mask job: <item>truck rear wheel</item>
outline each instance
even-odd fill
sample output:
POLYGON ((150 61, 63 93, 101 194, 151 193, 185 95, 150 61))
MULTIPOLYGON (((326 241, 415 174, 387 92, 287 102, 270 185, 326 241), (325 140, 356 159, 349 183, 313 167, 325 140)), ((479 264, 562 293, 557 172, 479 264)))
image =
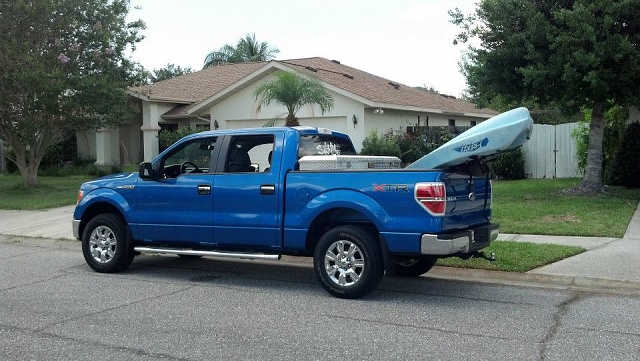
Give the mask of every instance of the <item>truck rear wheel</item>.
POLYGON ((84 257, 87 263, 93 270, 103 273, 113 273, 121 271, 128 267, 131 263, 135 255, 133 249, 127 241, 127 231, 125 222, 117 215, 113 214, 100 214, 90 220, 84 230, 82 237, 82 249, 84 257))
POLYGON ((395 272, 396 276, 407 277, 417 277, 431 270, 437 261, 438 257, 423 257, 417 258, 413 257, 403 257, 397 256, 395 264, 395 272))
POLYGON ((316 246, 314 254, 314 268, 317 278, 324 289, 333 296, 341 298, 359 298, 374 290, 381 280, 384 272, 383 261, 380 247, 374 234, 362 227, 346 225, 333 228, 323 235, 316 246))

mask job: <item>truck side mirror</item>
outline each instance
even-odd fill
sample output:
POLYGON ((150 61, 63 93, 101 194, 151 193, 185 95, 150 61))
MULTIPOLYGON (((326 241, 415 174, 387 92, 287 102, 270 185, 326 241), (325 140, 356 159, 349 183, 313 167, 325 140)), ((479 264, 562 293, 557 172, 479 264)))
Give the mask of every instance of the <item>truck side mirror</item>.
POLYGON ((150 162, 144 162, 139 165, 139 171, 138 169, 140 179, 150 180, 154 179, 154 173, 152 165, 150 162))

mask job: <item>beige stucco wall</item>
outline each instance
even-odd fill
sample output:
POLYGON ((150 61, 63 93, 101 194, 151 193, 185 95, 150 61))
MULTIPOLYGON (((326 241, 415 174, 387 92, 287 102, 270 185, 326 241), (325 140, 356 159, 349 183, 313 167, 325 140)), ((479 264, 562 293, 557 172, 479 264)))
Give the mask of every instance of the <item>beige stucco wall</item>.
POLYGON ((398 130, 405 130, 407 126, 419 125, 424 126, 448 126, 450 119, 454 119, 457 126, 470 126, 473 119, 479 124, 483 119, 450 114, 442 114, 400 110, 386 109, 382 108, 383 112, 382 114, 374 112, 374 109, 366 109, 365 115, 366 117, 366 126, 365 130, 367 135, 374 131, 381 135, 391 129, 398 130))
MULTIPOLYGON (((232 129, 246 127, 260 127, 272 119, 278 119, 276 126, 283 126, 286 115, 286 107, 275 103, 260 107, 260 112, 254 94, 255 88, 262 82, 269 80, 271 75, 262 80, 243 89, 232 96, 221 101, 208 109, 212 119, 217 121, 221 129, 232 129)), ((364 112, 363 104, 341 94, 328 90, 335 100, 332 110, 323 114, 318 106, 304 106, 296 114, 301 125, 328 128, 348 133, 358 148, 364 138, 365 134, 363 126, 364 112), (353 126, 353 114, 358 120, 358 125, 353 126)))
MULTIPOLYGON (((363 103, 334 91, 328 90, 334 99, 334 108, 323 115, 318 106, 306 106, 300 109, 297 114, 301 125, 324 127, 344 132, 350 136, 356 148, 360 150, 365 137, 373 130, 377 130, 381 134, 390 129, 404 129, 408 125, 417 125, 420 115, 420 125, 426 125, 427 116, 429 126, 447 126, 449 119, 456 119, 456 126, 469 126, 471 120, 475 120, 479 123, 483 119, 450 114, 440 114, 400 110, 384 109, 382 114, 373 113, 375 108, 366 108, 363 103), (357 120, 357 124, 353 124, 354 114, 357 120)), ((271 75, 241 90, 208 109, 212 121, 216 119, 221 129, 231 129, 247 127, 261 127, 270 120, 277 118, 276 126, 284 125, 286 110, 283 106, 273 103, 268 106, 262 106, 258 112, 258 105, 255 99, 254 90, 260 83, 270 80, 271 75)))

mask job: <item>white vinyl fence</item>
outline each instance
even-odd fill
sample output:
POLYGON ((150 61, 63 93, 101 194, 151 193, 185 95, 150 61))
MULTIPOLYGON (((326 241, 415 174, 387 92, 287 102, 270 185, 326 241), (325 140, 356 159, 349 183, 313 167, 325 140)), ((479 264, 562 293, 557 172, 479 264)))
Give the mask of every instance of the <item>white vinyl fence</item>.
POLYGON ((528 178, 558 178, 581 177, 582 175, 577 168, 576 141, 571 135, 573 129, 578 128, 578 123, 567 123, 569 124, 549 125, 534 124, 532 135, 530 141, 524 144, 522 149, 525 157, 525 173, 528 178))

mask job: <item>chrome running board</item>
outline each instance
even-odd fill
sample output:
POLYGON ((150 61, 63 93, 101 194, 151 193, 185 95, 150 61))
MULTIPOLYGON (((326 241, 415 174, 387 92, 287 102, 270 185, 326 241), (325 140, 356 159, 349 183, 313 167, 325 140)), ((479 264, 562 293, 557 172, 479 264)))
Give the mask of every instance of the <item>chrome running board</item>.
POLYGON ((258 259, 279 260, 281 256, 274 254, 252 253, 230 252, 211 251, 207 251, 188 249, 180 249, 149 247, 134 247, 134 251, 144 253, 172 254, 198 256, 207 256, 231 258, 248 259, 258 259))

